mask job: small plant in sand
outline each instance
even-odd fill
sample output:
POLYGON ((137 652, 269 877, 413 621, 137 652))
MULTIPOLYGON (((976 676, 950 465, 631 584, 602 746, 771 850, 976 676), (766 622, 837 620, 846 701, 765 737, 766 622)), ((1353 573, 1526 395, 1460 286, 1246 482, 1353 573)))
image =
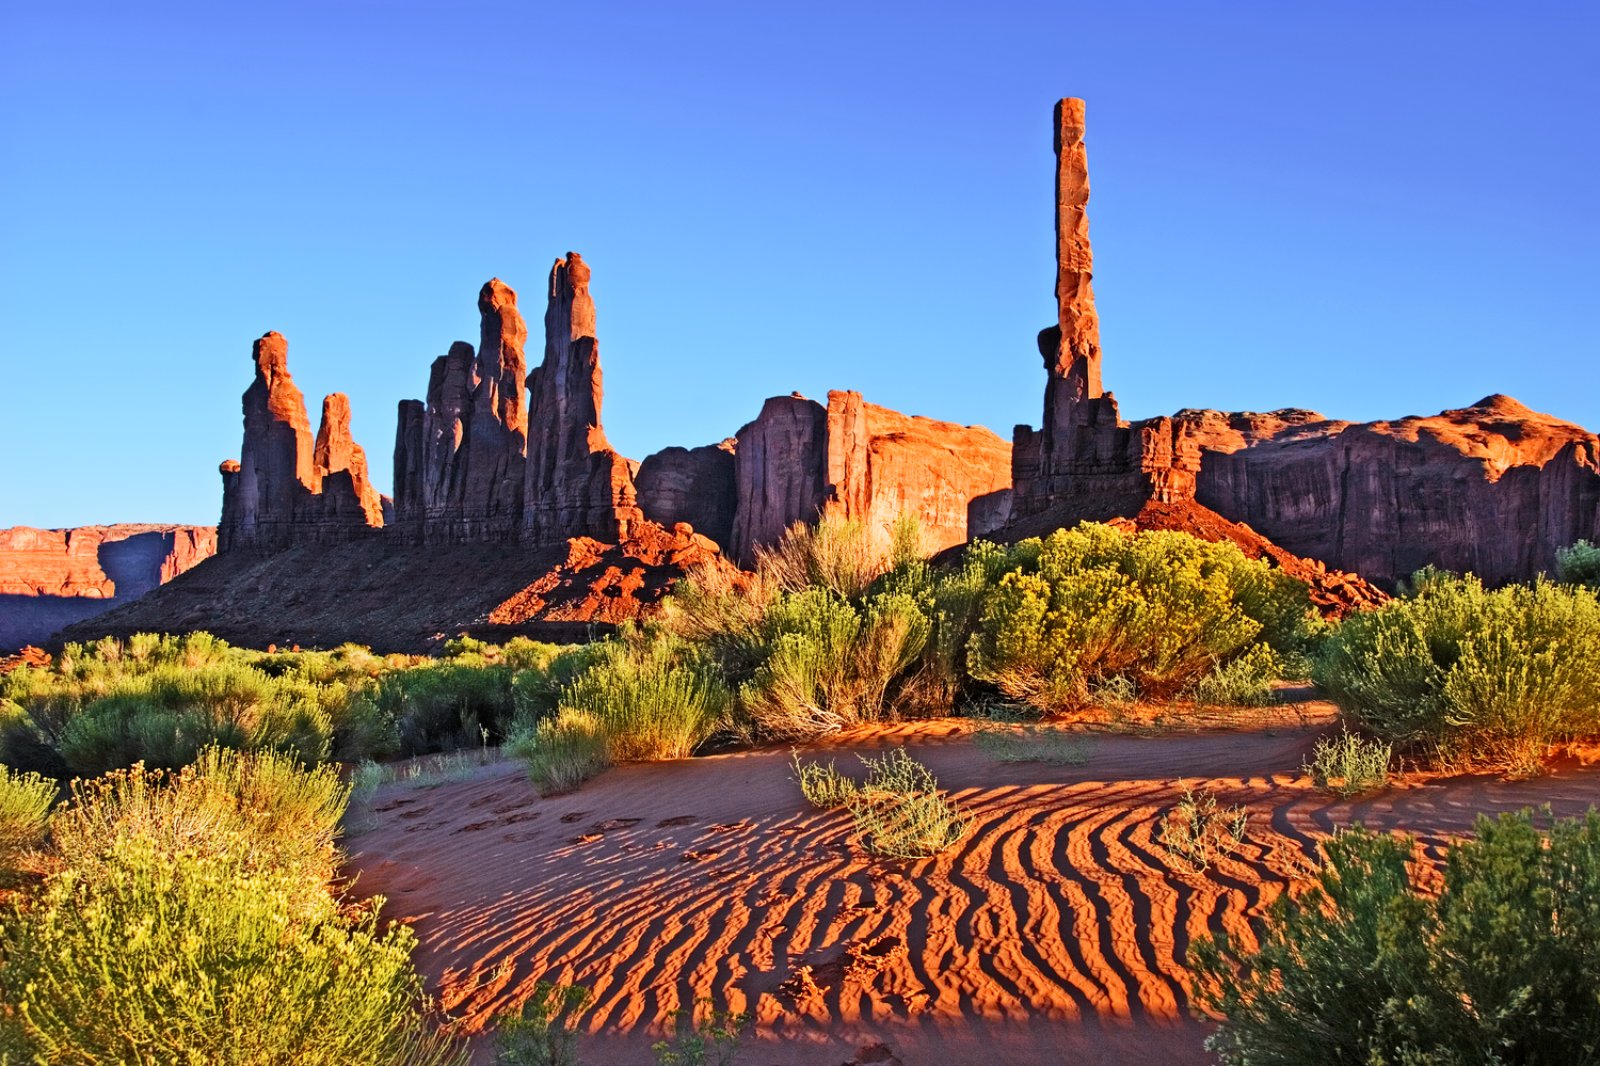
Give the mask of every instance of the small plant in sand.
POLYGON ((900 748, 878 758, 863 758, 869 776, 849 804, 858 834, 870 852, 890 858, 921 858, 935 855, 957 842, 971 827, 972 819, 939 790, 932 772, 900 748))
POLYGON ((1316 788, 1345 796, 1351 796, 1383 787, 1388 781, 1388 769, 1392 753, 1391 745, 1346 730, 1337 737, 1322 737, 1316 742, 1309 761, 1302 768, 1310 775, 1316 788))
POLYGON ((795 779, 800 786, 803 795, 813 806, 823 809, 832 809, 847 806, 858 793, 858 784, 838 771, 832 761, 824 765, 817 762, 804 762, 795 752, 792 763, 795 779))
POLYGON ((1161 844, 1192 872, 1201 872, 1224 856, 1234 853, 1243 841, 1247 830, 1248 813, 1242 806, 1221 807, 1214 793, 1208 790, 1195 791, 1185 783, 1181 801, 1162 817, 1158 826, 1158 837, 1161 844))
POLYGON ((519 1010, 502 1015, 498 1020, 495 1042, 496 1066, 578 1066, 576 1017, 591 1001, 591 993, 587 988, 575 985, 561 985, 540 981, 519 1010))
POLYGON ((0 872, 8 871, 21 853, 40 844, 43 840, 50 810, 58 796, 58 787, 55 782, 36 774, 15 772, 0 763, 0 872))
POLYGON ((733 1013, 719 1007, 708 997, 697 1001, 695 1009, 674 1011, 674 1031, 671 1037, 657 1042, 651 1046, 658 1066, 732 1066, 736 1059, 742 1034, 752 1020, 749 1013, 733 1013))
POLYGON ((1090 752, 1089 741, 1057 729, 1038 725, 1024 725, 1019 733, 1005 728, 988 728, 974 734, 974 744, 984 753, 1003 762, 1039 762, 1052 765, 1075 766, 1087 763, 1090 752))
POLYGON ((514 732, 507 745, 508 753, 527 762, 529 777, 541 795, 548 796, 572 791, 610 765, 607 742, 600 723, 594 715, 568 708, 563 710, 554 718, 514 732))

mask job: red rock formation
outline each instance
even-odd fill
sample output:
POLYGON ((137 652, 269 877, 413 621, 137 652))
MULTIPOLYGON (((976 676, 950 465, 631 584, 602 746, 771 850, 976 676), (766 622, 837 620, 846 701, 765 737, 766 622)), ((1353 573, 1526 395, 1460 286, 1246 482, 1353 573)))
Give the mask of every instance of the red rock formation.
POLYGON ((216 531, 210 527, 136 524, 46 530, 18 527, 0 531, 0 649, 42 642, 68 623, 94 616, 140 596, 195 566, 216 551, 216 531))
POLYGON ((736 514, 730 555, 744 566, 753 562, 755 548, 775 542, 792 523, 813 520, 825 512, 860 521, 885 540, 901 514, 918 519, 927 549, 933 552, 996 529, 1008 513, 1010 448, 989 430, 909 416, 864 401, 858 392, 832 391, 826 408, 797 394, 767 400, 759 417, 738 432, 736 458, 736 514))
POLYGON ((738 504, 736 477, 736 438, 729 438, 717 444, 693 448, 671 447, 647 457, 641 464, 635 477, 638 501, 645 518, 668 528, 684 522, 720 545, 730 545, 738 504))
POLYGON ((757 418, 740 429, 736 437, 735 476, 737 507, 729 554, 741 566, 753 565, 755 548, 773 543, 796 521, 815 521, 826 499, 827 447, 827 410, 821 405, 794 392, 791 396, 768 398, 757 418))
POLYGON ((348 397, 335 393, 324 402, 322 427, 314 445, 303 397, 287 369, 287 343, 281 335, 270 331, 254 344, 255 379, 243 396, 244 434, 240 459, 224 461, 220 468, 224 486, 223 512, 218 531, 218 551, 249 549, 273 551, 301 542, 335 542, 383 527, 383 503, 368 479, 364 451, 350 438, 348 397))
POLYGON ((1047 371, 1043 430, 1016 427, 1013 451, 1013 526, 1023 530, 1148 514, 1152 504, 1183 508, 1196 499, 1227 520, 1241 521, 1282 549, 1389 585, 1425 564, 1475 572, 1493 583, 1528 578, 1552 566, 1555 551, 1581 537, 1600 537, 1600 439, 1580 427, 1530 411, 1506 396, 1436 416, 1354 426, 1299 409, 1262 414, 1191 411, 1131 423, 1121 420, 1113 395, 1100 392, 1098 327, 1089 286, 1091 263, 1085 212, 1089 187, 1082 145, 1083 103, 1066 99, 1057 108, 1058 323, 1039 336, 1047 371))
MULTIPOLYGON (((479 293, 480 341, 470 402, 470 428, 462 439, 465 467, 458 471, 452 488, 463 534, 472 539, 513 539, 520 523, 528 425, 523 392, 527 328, 517 308, 515 292, 496 278, 485 284, 479 293)), ((447 365, 447 372, 453 375, 459 371, 447 365)))
POLYGON ((643 519, 633 483, 633 465, 609 447, 601 424, 602 382, 593 302, 589 290, 591 270, 578 254, 570 251, 565 259, 557 259, 550 272, 543 362, 528 375, 530 420, 522 528, 526 541, 545 545, 584 535, 612 542, 626 538, 629 525, 643 519))

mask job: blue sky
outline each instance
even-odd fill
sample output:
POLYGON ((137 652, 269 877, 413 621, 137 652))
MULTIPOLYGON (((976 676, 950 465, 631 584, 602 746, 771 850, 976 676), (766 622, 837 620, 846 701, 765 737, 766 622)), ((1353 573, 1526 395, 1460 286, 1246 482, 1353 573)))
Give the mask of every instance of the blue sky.
POLYGON ((578 249, 593 267, 611 443, 630 457, 730 436, 769 395, 855 387, 876 404, 996 429, 1039 420, 1044 376, 1033 336, 1053 319, 1051 104, 1063 94, 1087 98, 1092 220, 1107 383, 1133 418, 1199 406, 1261 410, 1297 405, 1356 420, 1435 412, 1495 392, 1600 429, 1600 224, 1595 175, 1600 169, 1600 9, 1588 4, 1118 4, 384 3, 68 4, 0 4, 0 525, 217 520, 220 460, 237 455, 252 339, 273 328, 289 337, 291 368, 316 417, 323 393, 346 391, 378 485, 389 489, 396 400, 423 394, 430 361, 457 338, 476 341, 476 289, 492 275, 517 288, 537 341, 545 276, 554 257, 578 249))

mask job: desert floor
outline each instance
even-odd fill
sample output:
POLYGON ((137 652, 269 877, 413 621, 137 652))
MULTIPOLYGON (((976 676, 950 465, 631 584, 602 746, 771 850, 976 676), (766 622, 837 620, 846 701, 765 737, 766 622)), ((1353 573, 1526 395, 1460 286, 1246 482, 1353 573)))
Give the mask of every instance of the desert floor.
MULTIPOLYGON (((595 1000, 582 1019, 584 1063, 646 1065, 671 1012, 707 995, 757 1019, 738 1060, 747 1065, 838 1066, 849 1061, 970 1066, 1087 1063, 1206 1063, 1205 1025, 1189 1017, 1182 960, 1191 940, 1215 931, 1242 932, 1289 883, 1306 878, 1321 837, 1352 823, 1417 833, 1432 854, 1472 826, 1475 815, 1549 804, 1559 816, 1600 804, 1600 767, 1564 761, 1539 780, 1413 776, 1381 793, 1345 803, 1314 791, 1299 766, 1333 716, 1327 704, 1306 702, 1249 714, 1251 723, 1199 720, 1089 732, 1089 761, 1080 767, 1000 762, 973 744, 974 721, 953 719, 857 732, 802 752, 852 770, 856 755, 904 744, 977 819, 971 833, 946 855, 910 863, 874 859, 853 841, 849 815, 811 809, 793 782, 787 748, 615 768, 571 795, 540 799, 515 761, 495 762, 434 788, 396 782, 381 789, 347 841, 356 893, 387 896, 386 914, 414 926, 421 940, 417 961, 443 1008, 474 1033, 520 1002, 540 978, 587 985, 595 1000), (1175 861, 1152 835, 1187 783, 1250 809, 1248 837, 1238 853, 1197 874, 1175 861)), ((491 1061, 490 1041, 478 1039, 478 1060, 491 1061)))

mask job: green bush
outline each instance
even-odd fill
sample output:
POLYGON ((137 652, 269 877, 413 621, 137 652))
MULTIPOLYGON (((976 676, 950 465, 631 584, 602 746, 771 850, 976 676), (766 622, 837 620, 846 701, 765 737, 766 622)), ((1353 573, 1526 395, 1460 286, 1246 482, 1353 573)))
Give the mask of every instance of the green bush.
POLYGON ((1185 783, 1181 800, 1159 820, 1156 836, 1162 846, 1179 861, 1179 865, 1197 873, 1203 871, 1223 857, 1235 853, 1244 840, 1248 825, 1248 812, 1242 807, 1222 807, 1214 794, 1208 790, 1195 791, 1185 783))
POLYGON ((1551 741, 1600 732, 1600 663, 1593 650, 1600 645, 1600 596, 1589 590, 1544 582, 1487 591, 1476 578, 1422 573, 1409 596, 1347 618, 1327 640, 1313 677, 1364 728, 1384 739, 1460 762, 1505 765, 1518 772, 1532 772, 1551 741))
POLYGON ((697 1001, 693 1008, 675 1011, 673 1015, 674 1029, 670 1038, 656 1042, 651 1046, 658 1066, 731 1066, 736 1060, 742 1035, 753 1019, 749 1013, 733 1013, 719 1007, 708 997, 697 1001))
POLYGON ((799 785, 803 796, 814 806, 821 809, 833 809, 848 806, 858 793, 858 787, 855 782, 838 771, 831 760, 826 766, 816 762, 803 762, 796 752, 791 759, 794 778, 799 785))
POLYGON ((570 792, 611 765, 606 735, 599 720, 591 714, 566 708, 554 717, 521 727, 508 741, 507 750, 510 756, 526 761, 530 778, 541 795, 548 796, 570 792))
POLYGON ((310 896, 282 872, 246 868, 237 854, 190 855, 177 862, 151 841, 136 836, 117 839, 94 873, 70 868, 52 878, 33 908, 12 912, 0 933, 0 993, 8 1007, 6 1042, 37 1062, 105 1062, 278 1064, 427 1063, 464 1061, 462 1056, 423 1028, 421 981, 409 963, 415 935, 398 924, 380 933, 375 912, 349 919, 326 892, 310 896))
POLYGON ((1388 781, 1388 769, 1392 756, 1392 745, 1345 730, 1337 737, 1322 737, 1316 741, 1310 759, 1303 768, 1312 778, 1314 787, 1348 797, 1383 787, 1388 781))
POLYGON ((1233 544, 1205 542, 1176 532, 1125 533, 1103 525, 1086 523, 1012 548, 1001 563, 1007 570, 987 600, 968 652, 971 673, 1011 697, 1050 711, 1081 708, 1096 685, 1114 676, 1130 679, 1145 696, 1171 696, 1246 654, 1258 644, 1290 646, 1306 641, 1313 625, 1305 586, 1258 561, 1248 560, 1233 544))
POLYGON ((1195 682, 1189 692, 1195 702, 1203 706, 1267 706, 1275 701, 1274 683, 1284 674, 1283 665, 1278 655, 1267 645, 1258 643, 1249 647, 1236 658, 1218 665, 1195 682))
POLYGON ((936 855, 960 840, 969 830, 973 820, 940 790, 930 769, 910 757, 901 747, 877 758, 862 758, 867 768, 867 778, 848 803, 858 835, 869 851, 889 858, 921 858, 936 855))
POLYGON ((1198 942, 1190 953, 1195 1003, 1222 1020, 1209 1045, 1227 1064, 1273 1066, 1393 1063, 1528 1066, 1593 1063, 1600 1057, 1600 815, 1558 822, 1543 832, 1527 812, 1477 821, 1477 839, 1457 843, 1445 861, 1442 889, 1435 893, 1414 886, 1407 871, 1417 843, 1411 839, 1356 830, 1342 833, 1325 843, 1327 862, 1314 888, 1296 897, 1285 893, 1273 904, 1254 950, 1225 936, 1198 942))
POLYGON ((784 596, 768 612, 768 654, 752 679, 740 689, 740 705, 766 735, 782 739, 806 739, 882 718, 886 711, 889 686, 917 660, 929 635, 930 623, 911 597, 899 593, 875 594, 860 609, 828 590, 817 588, 784 596))
POLYGON ((50 810, 58 797, 58 787, 54 781, 33 773, 14 771, 0 763, 0 871, 10 871, 18 855, 40 845, 43 841, 50 810))
POLYGON ((1579 540, 1569 547, 1556 552, 1556 572, 1558 580, 1565 583, 1581 585, 1600 590, 1600 546, 1585 540, 1579 540))
POLYGON ((733 698, 715 670, 698 660, 689 649, 674 640, 626 637, 608 642, 595 662, 561 691, 560 712, 575 711, 592 717, 606 741, 608 759, 612 762, 643 761, 685 758, 727 721, 733 698))
POLYGON ((813 525, 798 522, 788 528, 774 546, 756 548, 756 570, 780 590, 793 593, 821 588, 845 600, 861 597, 878 577, 889 571, 903 555, 914 554, 915 526, 905 522, 898 523, 893 539, 887 543, 875 537, 867 526, 857 520, 825 517, 813 525))
POLYGON ((512 667, 478 662, 442 660, 383 675, 372 695, 380 721, 384 716, 396 723, 401 754, 412 756, 459 749, 481 744, 483 730, 487 730, 493 744, 502 741, 512 725, 515 709, 512 667))
POLYGON ((303 771, 286 755, 208 749, 176 775, 132 768, 74 786, 73 800, 50 819, 58 865, 36 894, 14 903, 0 925, 0 1046, 20 1060, 54 1063, 140 1062, 270 1064, 463 1062, 463 1056, 425 1026, 421 982, 409 963, 414 936, 404 927, 379 930, 376 900, 365 911, 341 905, 328 888, 338 860, 332 841, 347 794, 331 768, 303 771))
POLYGON ((555 985, 540 980, 530 996, 517 1012, 500 1016, 497 1020, 495 1039, 496 1066, 578 1066, 576 1016, 590 1003, 591 995, 588 989, 573 985, 555 985))
POLYGON ((176 768, 191 762, 203 747, 216 744, 248 750, 273 747, 295 752, 307 762, 327 758, 333 725, 325 703, 342 700, 342 693, 329 694, 320 686, 299 680, 273 679, 257 668, 238 662, 205 662, 193 668, 164 662, 149 670, 120 677, 111 684, 108 693, 88 703, 63 731, 58 748, 72 772, 86 777, 139 762, 158 768, 176 768))

